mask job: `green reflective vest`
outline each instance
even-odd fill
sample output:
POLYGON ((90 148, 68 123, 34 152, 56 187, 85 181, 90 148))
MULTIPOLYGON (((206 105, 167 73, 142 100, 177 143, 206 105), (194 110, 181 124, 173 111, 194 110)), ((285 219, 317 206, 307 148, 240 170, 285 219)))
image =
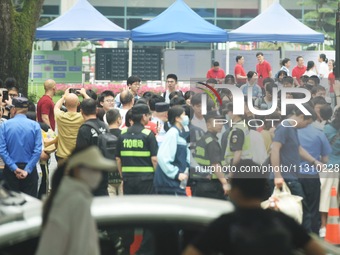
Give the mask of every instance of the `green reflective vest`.
POLYGON ((152 132, 148 129, 144 129, 139 133, 135 133, 133 134, 129 133, 127 128, 122 130, 121 134, 120 155, 121 160, 122 164, 122 173, 150 173, 154 172, 154 170, 151 159, 151 153, 146 142, 146 137, 152 132))
POLYGON ((230 148, 230 142, 233 131, 234 131, 237 129, 239 129, 243 131, 244 135, 244 142, 242 148, 241 160, 242 159, 252 159, 253 157, 251 149, 250 134, 249 129, 247 126, 239 125, 233 125, 233 126, 228 136, 228 143, 225 154, 225 159, 223 163, 225 165, 229 165, 234 157, 234 151, 231 151, 230 148))
MULTIPOLYGON (((206 148, 210 143, 214 141, 214 138, 209 135, 205 135, 199 140, 198 140, 196 144, 194 158, 197 163, 201 166, 206 167, 205 171, 211 166, 211 162, 206 152, 207 152, 206 148)), ((215 174, 211 174, 211 179, 217 179, 217 177, 215 174)), ((198 174, 195 175, 195 172, 192 176, 195 177, 200 178, 202 177, 198 174)))

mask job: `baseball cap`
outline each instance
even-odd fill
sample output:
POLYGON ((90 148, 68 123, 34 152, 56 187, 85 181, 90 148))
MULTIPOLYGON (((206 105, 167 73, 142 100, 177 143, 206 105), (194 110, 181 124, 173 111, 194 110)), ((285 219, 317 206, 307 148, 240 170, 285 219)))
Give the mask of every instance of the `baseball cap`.
POLYGON ((144 104, 137 104, 133 106, 132 109, 132 114, 149 114, 151 113, 149 108, 148 105, 144 104))
POLYGON ((74 167, 79 166, 84 166, 95 170, 99 170, 103 171, 110 172, 117 170, 117 166, 115 162, 115 161, 108 159, 105 158, 102 154, 97 146, 91 146, 86 149, 70 157, 67 164, 66 168, 66 172, 67 172, 74 167))
POLYGON ((28 99, 24 97, 16 97, 12 99, 12 105, 17 108, 28 108, 28 99))

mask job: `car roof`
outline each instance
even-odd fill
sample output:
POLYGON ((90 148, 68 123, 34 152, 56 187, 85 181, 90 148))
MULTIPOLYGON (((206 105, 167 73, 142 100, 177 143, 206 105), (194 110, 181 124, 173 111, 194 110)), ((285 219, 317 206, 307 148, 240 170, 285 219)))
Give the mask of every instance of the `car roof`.
POLYGON ((234 208, 231 202, 204 198, 200 198, 168 196, 146 195, 130 195, 126 196, 119 196, 115 198, 109 197, 103 197, 95 198, 92 205, 92 214, 96 219, 98 223, 109 221, 113 223, 119 223, 136 221, 141 222, 156 222, 161 220, 181 222, 207 224, 218 217, 222 214, 233 212, 234 208))
MULTIPOLYGON (((136 196, 102 197, 94 197, 91 210, 93 216, 99 224, 103 223, 115 224, 140 223, 179 222, 201 225, 208 225, 212 220, 225 213, 233 211, 233 207, 231 202, 200 198, 195 198, 168 196, 144 195, 138 195, 136 196)), ((15 210, 9 206, 6 208, 8 215, 11 220, 0 225, 0 246, 17 243, 31 238, 39 236, 42 219, 42 202, 29 196, 24 195, 27 202, 19 207, 17 205, 15 210), (16 211, 15 215, 10 216, 13 211, 16 211)))

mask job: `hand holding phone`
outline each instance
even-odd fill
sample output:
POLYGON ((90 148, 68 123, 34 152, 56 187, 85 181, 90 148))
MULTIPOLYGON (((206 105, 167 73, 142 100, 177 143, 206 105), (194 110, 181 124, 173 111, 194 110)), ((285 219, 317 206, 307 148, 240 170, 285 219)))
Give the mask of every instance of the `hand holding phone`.
POLYGON ((9 99, 8 95, 8 91, 7 90, 3 90, 2 93, 2 101, 4 104, 6 100, 7 101, 9 99))

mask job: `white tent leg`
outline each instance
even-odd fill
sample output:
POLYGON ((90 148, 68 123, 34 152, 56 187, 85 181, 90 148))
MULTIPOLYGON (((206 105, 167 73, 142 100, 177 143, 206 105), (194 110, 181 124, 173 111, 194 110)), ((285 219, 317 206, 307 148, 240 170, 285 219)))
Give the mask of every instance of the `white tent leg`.
POLYGON ((230 74, 229 69, 229 53, 230 55, 229 48, 229 42, 226 42, 226 67, 225 72, 226 74, 230 74))
POLYGON ((132 64, 133 48, 133 44, 132 40, 127 41, 129 42, 129 52, 128 67, 128 76, 129 78, 132 74, 132 64))

